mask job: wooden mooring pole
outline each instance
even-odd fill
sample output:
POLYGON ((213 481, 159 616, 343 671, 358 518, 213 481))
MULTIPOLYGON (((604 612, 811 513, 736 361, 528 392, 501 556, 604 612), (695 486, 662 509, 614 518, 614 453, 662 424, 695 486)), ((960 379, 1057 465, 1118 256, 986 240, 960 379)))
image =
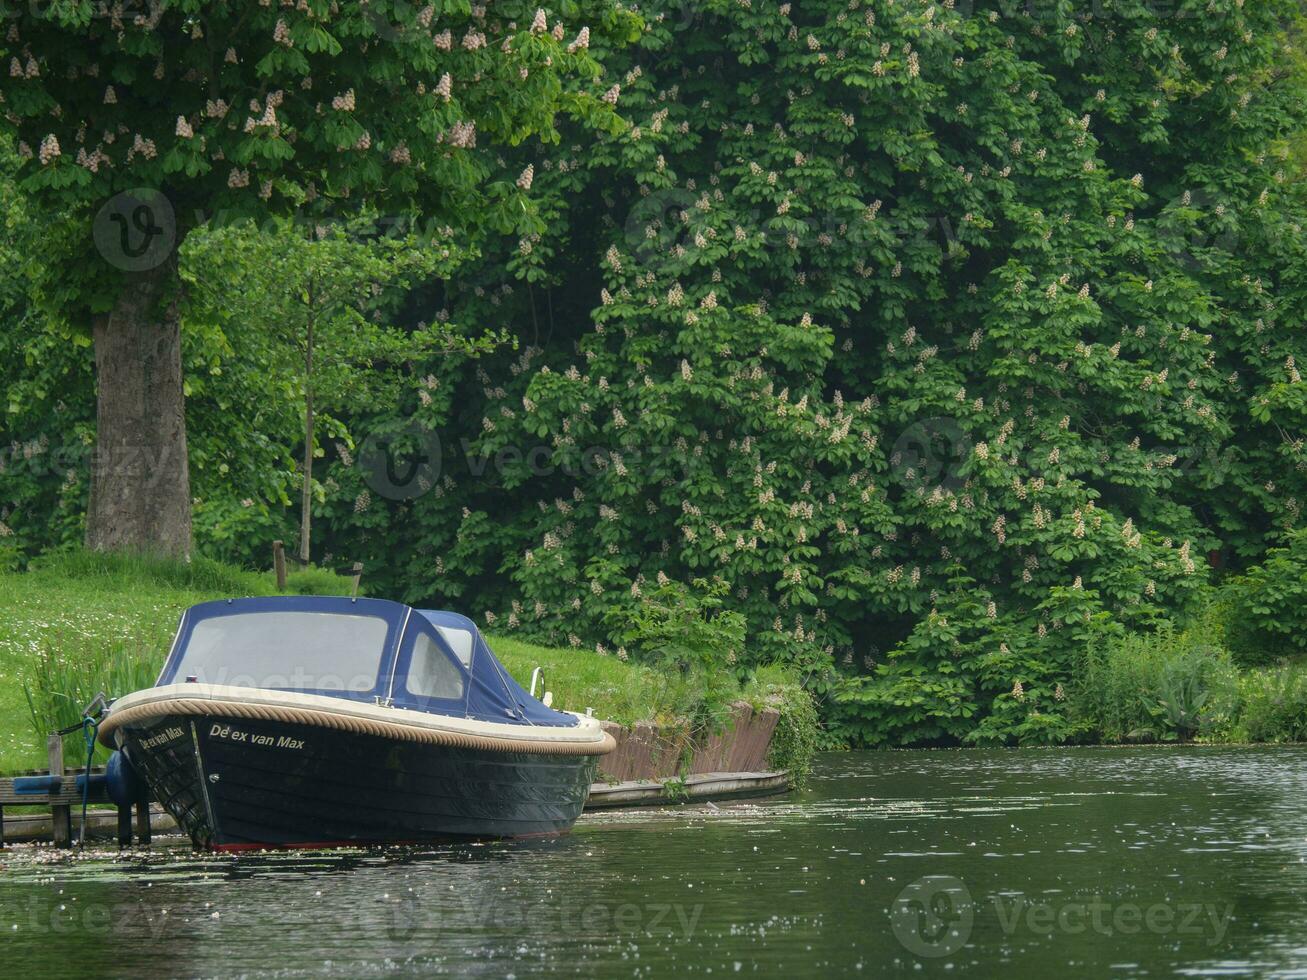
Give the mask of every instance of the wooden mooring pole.
POLYGON ((282 540, 274 540, 273 545, 274 568, 276 577, 276 584, 278 592, 285 593, 287 586, 287 572, 284 546, 282 540))
POLYGON ((353 563, 351 571, 352 575, 351 597, 357 597, 363 566, 362 562, 357 561, 353 563))
MULTIPOLYGON (((56 847, 67 848, 72 846, 72 831, 71 808, 68 804, 51 804, 53 841, 56 847)), ((64 777, 63 747, 63 737, 52 733, 47 740, 47 748, 49 772, 51 776, 64 777)))
POLYGON ((130 805, 117 806, 117 841, 120 847, 129 847, 132 842, 132 809, 130 805))

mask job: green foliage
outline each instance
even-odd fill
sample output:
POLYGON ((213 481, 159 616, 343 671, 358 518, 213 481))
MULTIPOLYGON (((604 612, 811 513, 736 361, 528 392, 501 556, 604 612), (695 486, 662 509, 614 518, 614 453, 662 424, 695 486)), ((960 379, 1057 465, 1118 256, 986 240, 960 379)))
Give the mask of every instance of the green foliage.
POLYGON ((491 249, 448 303, 455 321, 481 312, 527 337, 521 357, 485 360, 449 430, 468 435, 484 469, 403 511, 434 532, 421 544, 446 562, 427 585, 439 597, 471 594, 533 636, 607 643, 653 579, 725 581, 732 608, 745 616, 750 661, 792 663, 827 702, 834 736, 853 743, 1040 742, 1079 736, 1058 694, 1091 636, 1157 629, 1203 600, 1209 551, 1239 564, 1294 520, 1304 490, 1296 445, 1299 382, 1287 363, 1303 340, 1291 325, 1307 298, 1290 286, 1307 257, 1297 232, 1305 206, 1280 134, 1301 124, 1303 80, 1274 73, 1288 3, 1176 19, 1136 6, 1081 20, 1068 11, 933 10, 881 3, 807 5, 799 12, 709 3, 692 23, 654 16, 637 53, 614 55, 632 130, 538 168, 539 193, 556 201, 559 225, 529 243, 543 276, 531 289, 496 292, 516 241, 491 249))
POLYGON ((689 799, 688 785, 683 777, 678 777, 665 778, 661 784, 664 795, 669 802, 683 802, 689 799))
MULTIPOLYGON (((592 48, 530 78, 559 85, 551 102, 577 109, 540 143, 501 138, 539 108, 511 103, 477 149, 441 147, 393 168, 381 151, 410 127, 411 89, 374 125, 379 89, 407 59, 448 58, 487 71, 484 92, 454 69, 455 95, 490 107, 514 61, 488 50, 398 54, 378 41, 352 112, 326 108, 362 60, 359 11, 341 9, 321 25, 342 51, 298 37, 288 51, 271 42, 277 7, 250 21, 269 79, 247 93, 250 54, 230 71, 235 117, 310 61, 315 93, 275 108, 297 156, 265 165, 275 182, 264 211, 293 210, 324 147, 339 181, 315 181, 320 208, 385 196, 373 169, 394 177, 397 195, 441 217, 455 210, 486 227, 438 282, 404 280, 352 309, 339 341, 313 493, 322 553, 362 560, 378 594, 474 610, 504 632, 559 646, 618 648, 641 616, 651 631, 688 630, 708 669, 725 673, 711 623, 727 612, 743 618, 735 671, 783 663, 823 702, 827 739, 845 744, 1035 743, 1091 737, 1093 726, 1190 738, 1216 710, 1199 653, 1145 671, 1148 693, 1083 715, 1067 708, 1083 662, 1138 634, 1141 658, 1208 598, 1209 562, 1248 574, 1231 585, 1230 643, 1245 662, 1296 650, 1295 545, 1248 570, 1296 527, 1307 487, 1303 455, 1307 186, 1301 170, 1306 89, 1297 4, 1113 3, 1095 9, 825 1, 784 6, 642 4, 645 29, 620 10, 586 6, 592 48), (438 434, 442 468, 427 492, 397 499, 375 492, 357 449, 369 438, 403 434, 438 434), (514 339, 477 359, 390 347, 379 326, 420 333, 437 323, 471 339, 514 339), (699 602, 695 580, 713 581, 715 607, 678 625, 672 607, 699 602), (621 125, 593 96, 618 85, 621 125), (663 579, 687 589, 645 606, 663 579), (372 149, 355 151, 356 124, 372 133, 372 149)), ((186 267, 196 291, 186 343, 199 551, 253 564, 275 536, 291 541, 300 428, 294 344, 274 337, 271 321, 299 317, 303 305, 274 267, 285 227, 188 243, 184 264, 208 247, 219 265, 186 267)), ((23 555, 75 538, 86 485, 80 460, 92 427, 87 350, 42 332, 0 337, 0 372, 20 405, 3 422, 22 459, 0 505, 23 555)), ((242 168, 264 168, 241 155, 282 137, 204 117, 189 125, 242 168)), ((78 106, 146 118, 119 83, 120 109, 91 107, 104 88, 77 76, 78 106)), ((55 164, 24 163, 23 180, 67 171, 75 141, 55 164)), ((258 196, 251 186, 214 191, 237 215, 258 196)), ((166 155, 182 140, 141 129, 166 155)), ((559 46, 532 34, 524 59, 559 46)), ((56 79, 18 79, 19 99, 56 79)), ((524 27, 530 10, 491 13, 524 27)))
MULTIPOLYGON (((325 595, 334 596, 349 595, 353 586, 351 577, 346 568, 335 569, 307 566, 288 572, 286 594, 295 595, 325 595)), ((364 596, 371 594, 365 571, 360 581, 357 594, 364 596)), ((266 583, 275 590, 275 577, 271 579, 265 573, 260 575, 261 584, 266 583)))
POLYGON ((823 732, 814 699, 794 678, 790 668, 773 666, 761 668, 756 674, 751 685, 755 709, 772 708, 779 712, 768 753, 767 766, 774 771, 788 770, 795 788, 803 788, 809 779, 815 754, 823 748, 823 732))
MULTIPOLYGON (((170 637, 158 634, 116 639, 108 643, 96 637, 69 636, 55 642, 45 641, 23 675, 22 687, 28 708, 33 746, 44 747, 47 735, 79 723, 84 709, 100 692, 114 698, 154 685, 161 665, 160 650, 166 651, 170 637)), ((85 765, 86 751, 83 734, 79 731, 65 737, 65 760, 68 765, 85 765)), ((107 754, 107 750, 98 745, 96 749, 100 762, 107 754)))
MULTIPOLYGON (((423 411, 409 423, 432 428, 441 408, 412 396, 433 363, 449 366, 488 350, 505 339, 486 333, 468 337, 446 322, 393 323, 408 292, 435 276, 447 276, 466 255, 465 248, 411 234, 381 234, 375 221, 360 219, 347 226, 318 224, 304 228, 283 222, 259 228, 249 224, 192 233, 183 252, 181 274, 189 288, 188 341, 197 351, 186 394, 193 400, 191 462, 197 488, 196 523, 205 553, 244 564, 266 555, 273 539, 298 540, 287 528, 286 509, 301 502, 305 476, 306 411, 312 408, 312 457, 323 458, 328 440, 347 455, 359 449, 350 424, 361 406, 412 401, 423 411), (222 423, 243 403, 257 404, 264 422, 234 439, 222 423), (237 505, 225 488, 243 486, 248 494, 237 505), (228 284, 240 280, 245 288, 234 296, 228 284), (265 438, 266 429, 283 434, 279 441, 265 438)), ((330 491, 320 478, 310 480, 310 510, 324 501, 330 491)))
POLYGON ((741 695, 741 675, 740 656, 744 648, 745 622, 742 614, 724 609, 726 593, 725 585, 696 579, 689 587, 670 581, 661 584, 646 595, 618 628, 616 635, 659 675, 671 695, 667 700, 674 713, 670 720, 687 722, 694 737, 721 732, 729 717, 731 704, 741 695))
POLYGON ((521 187, 485 144, 518 145, 531 136, 554 142, 564 118, 601 128, 621 125, 602 95, 598 64, 574 37, 584 25, 603 38, 627 38, 639 26, 636 16, 602 4, 571 5, 572 24, 555 17, 556 35, 533 24, 534 6, 514 0, 488 8, 456 3, 426 9, 387 0, 361 4, 306 3, 298 7, 237 8, 225 3, 163 0, 145 16, 107 16, 86 3, 8 7, 1 53, 8 64, 3 128, 16 139, 21 187, 50 213, 67 213, 66 256, 88 259, 50 282, 51 300, 68 312, 77 301, 99 311, 122 278, 92 250, 91 215, 117 192, 140 187, 164 190, 179 221, 177 240, 213 215, 227 220, 307 209, 321 213, 371 200, 407 214, 420 201, 428 218, 476 213, 483 226, 516 230, 533 210, 521 187))
POLYGON ((927 617, 868 674, 844 680, 833 689, 833 728, 852 742, 871 746, 963 742, 975 744, 1046 744, 1063 742, 1076 736, 1078 729, 1066 716, 1065 687, 1072 675, 1075 652, 1094 640, 1121 631, 1104 610, 1098 593, 1081 588, 1054 588, 1032 616, 1001 615, 990 592, 956 566, 950 572, 947 592, 938 596, 927 617))
POLYGON ((1265 669, 1251 670, 1241 675, 1239 682, 1239 713, 1237 722, 1232 728, 1232 738, 1237 741, 1260 742, 1307 742, 1307 668, 1302 663, 1265 669))
MULTIPOLYGON (((588 43, 592 29, 601 46, 634 38, 640 19, 606 0, 568 4, 574 35, 557 15, 550 31, 545 12, 514 0, 488 7, 457 3, 421 8, 391 0, 343 5, 316 0, 290 8, 237 9, 226 3, 162 0, 145 15, 97 8, 86 2, 6 6, 0 62, 8 61, 0 123, 7 186, 19 189, 31 207, 27 239, 41 243, 24 299, 48 318, 39 329, 66 338, 128 334, 143 321, 155 321, 173 338, 187 292, 178 276, 176 250, 196 228, 296 214, 318 222, 374 207, 410 230, 418 219, 439 230, 436 238, 473 240, 488 232, 533 235, 541 222, 529 194, 532 170, 513 171, 500 151, 535 139, 556 143, 565 120, 585 131, 623 129, 588 43), (146 235, 142 252, 130 242, 129 225, 146 235)), ((185 477, 146 488, 145 466, 128 469, 127 453, 157 457, 185 452, 184 425, 145 427, 130 447, 119 444, 112 399, 101 400, 101 477, 110 489, 96 500, 140 499, 147 491, 161 494, 170 528, 122 530, 123 540, 98 533, 112 522, 108 509, 95 508, 87 539, 189 555, 191 497, 185 477)), ((145 372, 158 390, 159 404, 181 405, 183 392, 170 372, 145 372)), ((127 387, 117 359, 99 360, 99 393, 127 387)), ((76 470, 68 467, 62 491, 77 489, 76 470)), ((259 480, 274 498, 280 473, 259 480)), ((306 458, 313 459, 314 435, 306 423, 306 458)), ((212 536, 222 541, 225 521, 211 522, 212 536)), ((220 517, 232 516, 231 498, 217 507, 220 517)), ((45 452, 49 441, 19 430, 45 452)), ((27 355, 37 343, 14 344, 27 355)))
POLYGON ((1307 649, 1307 529, 1299 529, 1287 535, 1285 546, 1269 549, 1263 562, 1227 582, 1222 598, 1222 609, 1227 643, 1236 660, 1245 664, 1268 664, 1279 658, 1301 656, 1307 649))
POLYGON ((1120 637, 1088 647, 1078 680, 1071 693, 1071 705, 1078 720, 1099 740, 1111 742, 1136 741, 1188 741, 1200 735, 1219 735, 1227 730, 1238 709, 1237 676, 1227 654, 1195 632, 1176 632, 1166 628, 1155 635, 1120 637))

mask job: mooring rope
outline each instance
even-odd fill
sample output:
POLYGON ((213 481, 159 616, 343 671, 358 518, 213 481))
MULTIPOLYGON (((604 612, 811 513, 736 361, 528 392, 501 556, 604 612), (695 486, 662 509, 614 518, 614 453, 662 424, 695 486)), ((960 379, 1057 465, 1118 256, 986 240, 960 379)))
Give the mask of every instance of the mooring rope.
POLYGON ((82 805, 78 847, 84 849, 88 813, 89 791, 91 780, 91 772, 99 725, 99 721, 103 716, 108 700, 104 692, 100 691, 83 710, 80 724, 71 726, 61 731, 60 735, 68 734, 80 727, 82 729, 87 755, 82 777, 82 805))
POLYGON ((83 783, 81 820, 79 830, 79 848, 84 849, 86 831, 91 769, 96 743, 96 736, 99 722, 88 714, 83 717, 82 725, 87 753, 86 762, 82 779, 83 783))

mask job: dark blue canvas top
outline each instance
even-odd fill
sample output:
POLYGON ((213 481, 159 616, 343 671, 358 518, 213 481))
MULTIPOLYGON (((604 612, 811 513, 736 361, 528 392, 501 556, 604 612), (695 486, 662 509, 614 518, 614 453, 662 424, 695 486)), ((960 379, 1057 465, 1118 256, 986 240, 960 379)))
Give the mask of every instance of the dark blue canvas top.
POLYGON ((452 612, 419 610, 387 600, 312 596, 278 596, 213 601, 193 606, 184 613, 175 640, 157 683, 163 685, 188 681, 300 692, 394 706, 448 716, 525 725, 576 726, 576 716, 552 710, 528 694, 496 659, 472 620, 452 612))

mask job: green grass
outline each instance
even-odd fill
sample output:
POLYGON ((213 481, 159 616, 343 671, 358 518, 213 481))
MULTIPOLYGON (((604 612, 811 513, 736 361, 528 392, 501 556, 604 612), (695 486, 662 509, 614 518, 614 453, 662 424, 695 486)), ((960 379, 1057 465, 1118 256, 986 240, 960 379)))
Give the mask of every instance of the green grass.
POLYGON ((167 642, 183 608, 213 595, 195 588, 153 586, 123 571, 106 568, 95 574, 69 574, 53 566, 19 574, 0 574, 0 772, 43 764, 46 753, 32 731, 22 681, 37 670, 45 650, 80 650, 88 645, 105 646, 148 643, 151 636, 156 640, 160 663, 167 650, 167 642))
POLYGON ((544 667, 546 685, 554 694, 553 706, 561 710, 584 712, 588 708, 593 708, 595 716, 625 724, 657 717, 662 707, 659 696, 662 686, 656 674, 647 667, 622 662, 613 656, 602 656, 592 651, 549 648, 503 636, 488 636, 487 641, 496 655, 519 683, 529 688, 531 674, 536 666, 544 667))
MULTIPOLYGON (((275 594, 272 574, 249 572, 198 558, 187 566, 172 562, 80 552, 45 557, 25 573, 0 573, 0 772, 43 766, 45 759, 44 739, 35 730, 74 723, 82 706, 103 686, 134 689, 150 682, 166 655, 181 611, 196 603, 222 597, 275 594), (24 693, 24 680, 47 693, 31 708, 24 693)), ((675 714, 675 691, 651 669, 592 651, 550 648, 503 636, 489 636, 487 642, 517 680, 527 687, 534 667, 542 666, 557 709, 580 711, 592 708, 597 716, 626 724, 675 714)), ((289 591, 330 594, 348 591, 348 579, 320 570, 292 574, 289 591)), ((769 674, 741 692, 743 698, 757 702, 770 696, 778 680, 769 674)), ((81 737, 74 733, 66 744, 69 753, 81 737)), ((121 696, 129 691, 112 689, 110 696, 121 696)))

